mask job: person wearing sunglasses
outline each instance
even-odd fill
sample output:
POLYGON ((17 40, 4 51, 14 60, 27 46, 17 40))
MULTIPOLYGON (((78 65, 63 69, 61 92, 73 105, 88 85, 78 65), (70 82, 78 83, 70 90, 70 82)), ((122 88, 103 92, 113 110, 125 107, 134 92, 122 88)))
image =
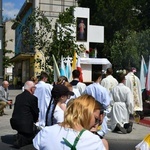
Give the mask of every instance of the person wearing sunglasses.
POLYGON ((95 119, 95 124, 91 129, 90 131, 97 135, 102 139, 105 137, 102 136, 98 133, 101 129, 103 124, 102 123, 105 116, 104 112, 105 110, 103 105, 99 102, 98 102, 100 106, 100 112, 99 116, 96 116, 95 119))

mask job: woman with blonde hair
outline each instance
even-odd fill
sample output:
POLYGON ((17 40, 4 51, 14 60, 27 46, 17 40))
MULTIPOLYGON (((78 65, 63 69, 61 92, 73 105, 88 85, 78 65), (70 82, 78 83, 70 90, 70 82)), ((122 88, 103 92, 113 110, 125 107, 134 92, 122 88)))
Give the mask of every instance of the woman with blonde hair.
POLYGON ((36 149, 41 150, 52 150, 56 149, 63 150, 63 149, 68 150, 83 150, 87 149, 92 150, 108 150, 108 144, 106 140, 102 139, 100 139, 98 135, 96 135, 89 131, 90 129, 98 123, 101 122, 100 113, 100 109, 101 107, 98 101, 97 101, 91 96, 86 94, 79 97, 70 102, 65 112, 64 116, 64 120, 62 123, 53 125, 53 126, 46 127, 39 132, 33 140, 33 144, 36 149))

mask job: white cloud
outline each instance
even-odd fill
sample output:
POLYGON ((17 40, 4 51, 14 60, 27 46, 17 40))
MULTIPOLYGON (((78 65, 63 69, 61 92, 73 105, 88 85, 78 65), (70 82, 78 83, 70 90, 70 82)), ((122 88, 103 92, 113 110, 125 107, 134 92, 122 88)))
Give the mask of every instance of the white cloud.
POLYGON ((19 9, 15 8, 15 7, 14 3, 8 2, 7 3, 3 3, 3 15, 5 19, 6 17, 9 18, 15 18, 19 11, 19 9))

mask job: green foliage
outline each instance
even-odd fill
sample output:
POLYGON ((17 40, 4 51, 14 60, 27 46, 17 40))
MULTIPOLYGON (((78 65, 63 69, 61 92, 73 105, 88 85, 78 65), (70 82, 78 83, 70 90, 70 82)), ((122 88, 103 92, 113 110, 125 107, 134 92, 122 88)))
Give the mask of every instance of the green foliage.
POLYGON ((39 10, 40 9, 35 9, 30 16, 26 19, 25 24, 23 24, 21 29, 22 35, 22 41, 23 47, 27 47, 26 51, 30 51, 32 46, 33 47, 36 48, 36 49, 44 51, 46 48, 46 50, 49 49, 51 36, 52 36, 52 32, 51 21, 49 21, 47 17, 43 14, 45 13, 39 10))
POLYGON ((61 24, 62 26, 66 26, 66 24, 75 24, 75 20, 74 16, 73 12, 74 14, 74 8, 72 5, 70 8, 66 8, 66 10, 62 13, 60 13, 58 18, 60 19, 57 19, 57 22, 61 24))
POLYGON ((150 1, 144 0, 133 0, 134 10, 136 10, 137 16, 136 14, 138 21, 139 19, 139 26, 138 31, 145 30, 149 29, 150 21, 150 10, 149 12, 150 8, 150 1))
POLYGON ((9 41, 5 41, 4 39, 3 46, 3 70, 6 68, 10 67, 12 64, 12 62, 10 62, 10 57, 6 55, 8 54, 12 54, 15 53, 11 50, 6 49, 7 45, 8 42, 13 40, 11 38, 9 41))
POLYGON ((53 31, 52 32, 51 20, 50 22, 46 16, 45 16, 44 12, 40 11, 37 7, 37 9, 33 10, 33 12, 29 15, 24 24, 21 24, 20 22, 21 27, 22 39, 22 52, 30 52, 34 53, 36 49, 36 51, 41 51, 42 58, 39 58, 39 55, 35 61, 38 65, 39 63, 38 68, 39 68, 46 71, 47 73, 49 70, 49 61, 50 57, 46 55, 48 50, 49 52, 50 50, 50 41, 52 37, 53 31), (43 59, 44 57, 44 61, 43 59))
MULTIPOLYGON (((64 12, 59 14, 58 18, 55 24, 55 29, 54 27, 53 33, 51 45, 51 51, 48 52, 48 55, 52 57, 52 53, 54 55, 58 63, 59 66, 60 62, 60 58, 62 54, 63 56, 64 57, 71 56, 72 58, 75 48, 77 51, 78 47, 78 44, 77 46, 75 36, 72 36, 74 32, 73 27, 75 24, 75 19, 73 15, 74 7, 69 7, 71 8, 67 8, 64 12)), ((52 61, 51 59, 50 61, 52 61)), ((52 62, 51 63, 52 65, 52 62)))
POLYGON ((115 68, 124 68, 128 66, 133 66, 140 70, 140 66, 141 56, 142 54, 147 62, 148 61, 148 57, 150 54, 150 31, 149 29, 144 31, 137 33, 139 32, 131 31, 126 32, 126 36, 123 32, 116 32, 112 45, 110 51, 111 51, 111 55, 112 63, 113 64, 115 68), (122 36, 125 35, 124 37, 122 36))

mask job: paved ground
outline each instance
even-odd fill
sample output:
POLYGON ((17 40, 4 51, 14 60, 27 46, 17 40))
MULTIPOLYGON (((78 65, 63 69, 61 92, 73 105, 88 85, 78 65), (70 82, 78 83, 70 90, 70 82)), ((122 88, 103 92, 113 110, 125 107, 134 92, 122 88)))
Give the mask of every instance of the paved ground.
POLYGON ((110 149, 111 150, 135 150, 135 147, 145 136, 146 135, 150 132, 150 128, 134 123, 133 126, 133 131, 129 134, 121 134, 110 132, 106 135, 106 139, 109 141, 110 149))
MULTIPOLYGON (((137 124, 134 123, 133 127, 133 131, 129 134, 121 134, 109 132, 106 136, 106 138, 108 141, 110 146, 110 150, 135 150, 135 145, 139 143, 144 137, 144 136, 150 132, 149 127, 147 127, 137 124)), ((1 136, 0 143, 0 150, 14 150, 16 149, 12 147, 13 139, 13 135, 16 134, 16 131, 12 130, 10 126, 9 120, 10 120, 13 109, 14 108, 10 109, 9 108, 8 106, 5 110, 5 113, 8 114, 1 117, 0 118, 0 138, 1 136)), ((14 99, 17 94, 21 93, 21 90, 10 90, 10 98, 14 99)), ((33 146, 31 145, 23 147, 22 146, 21 150, 34 150, 33 146)))

